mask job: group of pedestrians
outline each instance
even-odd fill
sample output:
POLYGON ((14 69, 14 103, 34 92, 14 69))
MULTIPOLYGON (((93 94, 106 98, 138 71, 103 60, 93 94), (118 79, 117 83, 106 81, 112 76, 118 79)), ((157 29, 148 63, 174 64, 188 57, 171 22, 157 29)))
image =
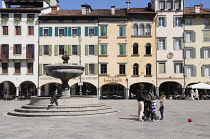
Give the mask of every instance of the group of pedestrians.
MULTIPOLYGON (((136 96, 138 104, 138 121, 144 122, 143 118, 143 114, 145 110, 146 111, 148 116, 152 117, 151 118, 151 121, 154 122, 155 122, 159 121, 154 119, 157 107, 157 105, 155 101, 155 98, 150 89, 149 91, 144 90, 144 86, 145 87, 143 84, 139 84, 139 88, 137 89, 136 96)), ((163 101, 160 101, 160 107, 159 109, 161 116, 160 120, 164 120, 163 119, 164 108, 163 101)))

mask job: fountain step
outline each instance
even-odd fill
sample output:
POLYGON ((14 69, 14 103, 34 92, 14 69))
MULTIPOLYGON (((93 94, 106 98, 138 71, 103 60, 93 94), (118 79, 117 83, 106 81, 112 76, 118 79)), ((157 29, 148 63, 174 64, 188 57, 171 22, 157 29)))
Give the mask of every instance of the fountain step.
POLYGON ((17 109, 13 110, 16 112, 29 113, 66 113, 66 112, 70 113, 75 112, 85 112, 92 111, 107 110, 112 108, 107 106, 99 107, 91 107, 77 108, 73 108, 63 109, 59 108, 59 106, 57 107, 52 107, 54 108, 50 107, 49 110, 46 106, 45 109, 17 109))
POLYGON ((55 113, 31 113, 15 112, 8 112, 7 114, 12 116, 27 117, 72 117, 76 116, 74 117, 83 116, 91 116, 106 115, 114 114, 118 112, 119 111, 111 109, 107 109, 105 110, 89 111, 72 112, 65 112, 59 113, 61 112, 55 113))

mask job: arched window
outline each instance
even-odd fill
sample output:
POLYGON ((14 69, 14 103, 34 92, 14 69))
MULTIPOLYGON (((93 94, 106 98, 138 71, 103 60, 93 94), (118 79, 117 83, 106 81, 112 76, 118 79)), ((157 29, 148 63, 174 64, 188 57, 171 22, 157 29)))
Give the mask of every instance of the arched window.
POLYGON ((145 30, 144 24, 141 24, 140 27, 140 35, 146 35, 144 34, 145 30))
POLYGON ((151 75, 151 64, 147 64, 146 67, 146 75, 151 75))
POLYGON ((149 43, 147 43, 145 47, 146 51, 146 55, 148 55, 152 54, 151 51, 151 44, 149 43))
POLYGON ((133 75, 139 75, 139 66, 136 62, 133 66, 133 75))
POLYGON ((138 43, 134 43, 133 46, 133 54, 139 54, 138 51, 138 46, 139 48, 138 43))
POLYGON ((149 24, 147 24, 146 27, 145 35, 150 36, 151 34, 151 25, 149 24))
POLYGON ((133 35, 136 35, 137 37, 138 33, 138 26, 139 25, 135 24, 133 26, 133 35))

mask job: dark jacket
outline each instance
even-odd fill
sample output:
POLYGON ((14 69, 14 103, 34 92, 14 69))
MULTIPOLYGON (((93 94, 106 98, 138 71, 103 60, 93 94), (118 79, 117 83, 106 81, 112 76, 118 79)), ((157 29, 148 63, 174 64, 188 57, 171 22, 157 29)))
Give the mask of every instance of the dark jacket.
POLYGON ((138 89, 136 93, 137 102, 138 101, 144 101, 146 97, 146 92, 143 90, 138 89))

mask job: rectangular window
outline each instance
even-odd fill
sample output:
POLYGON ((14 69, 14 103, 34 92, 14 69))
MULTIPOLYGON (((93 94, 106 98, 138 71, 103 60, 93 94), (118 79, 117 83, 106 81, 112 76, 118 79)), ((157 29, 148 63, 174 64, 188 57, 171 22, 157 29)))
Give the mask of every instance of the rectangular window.
POLYGON ((44 55, 49 55, 49 45, 43 45, 44 53, 44 55))
POLYGON ((94 71, 95 67, 94 69, 94 64, 89 64, 89 74, 94 74, 95 73, 94 71))
POLYGON ((159 17, 159 19, 158 24, 159 22, 158 26, 161 27, 165 27, 165 17, 159 17))
POLYGON ((78 20, 72 20, 72 23, 78 23, 78 20))
POLYGON ((184 42, 188 43, 191 42, 195 42, 196 38, 195 34, 196 36, 195 32, 191 31, 185 31, 184 34, 184 42))
POLYGON ((165 63, 159 63, 159 73, 166 73, 165 67, 165 63))
POLYGON ((58 29, 59 33, 58 31, 59 36, 64 36, 64 27, 59 27, 59 31, 58 29))
POLYGON ((21 35, 21 26, 15 26, 15 35, 21 35))
POLYGON ((2 72, 3 74, 7 74, 8 72, 8 63, 2 63, 2 72))
POLYGON ((206 42, 210 42, 210 31, 203 31, 203 41, 206 42))
POLYGON ((119 74, 125 74, 126 73, 125 64, 120 64, 119 67, 119 74))
POLYGON ((204 54, 204 58, 210 58, 210 48, 205 48, 203 49, 204 53, 203 51, 204 54))
POLYGON ((14 49, 13 53, 16 54, 21 54, 22 52, 21 53, 22 47, 20 44, 16 44, 14 45, 14 49))
POLYGON ((126 55, 126 45, 122 44, 120 44, 119 47, 119 55, 126 55))
POLYGON ((3 43, 1 52, 4 54, 9 54, 9 45, 8 44, 4 44, 3 43))
POLYGON ((9 18, 9 14, 1 14, 1 18, 5 17, 8 18, 9 18))
POLYGON ((181 0, 176 0, 174 6, 175 11, 176 10, 180 10, 181 8, 181 0))
POLYGON ((183 63, 174 63, 174 73, 183 73, 183 63))
POLYGON ((100 36, 107 36, 107 26, 100 26, 100 36))
POLYGON ((204 18, 204 25, 207 25, 205 26, 210 25, 210 18, 204 18))
POLYGON ((78 46, 76 45, 72 45, 72 55, 78 55, 78 46))
POLYGON ((107 74, 107 64, 101 64, 100 70, 101 68, 101 74, 107 74))
POLYGON ((43 30, 44 36, 49 36, 49 28, 48 27, 44 27, 43 30))
POLYGON ((126 27, 124 26, 119 26, 119 36, 121 37, 125 37, 126 35, 126 27))
POLYGON ((182 42, 181 44, 182 40, 180 39, 174 39, 174 50, 179 50, 183 47, 181 46, 182 42))
POLYGON ((209 66, 206 65, 204 70, 205 76, 206 77, 210 77, 210 66, 208 65, 209 66))
POLYGON ((100 50, 100 54, 103 55, 107 55, 107 45, 101 45, 100 50))
POLYGON ((27 14, 27 18, 35 18, 35 15, 33 14, 27 14))
POLYGON ((173 2, 174 1, 171 0, 167 1, 167 8, 168 10, 172 10, 173 8, 173 2))
POLYGON ((192 25, 192 19, 185 19, 185 25, 192 25))
POLYGON ((33 63, 27 63, 28 74, 29 73, 33 73, 33 63))
POLYGON ((59 20, 59 23, 64 23, 64 20, 59 20))
POLYGON ((94 35, 94 27, 89 27, 89 35, 92 36, 94 35))
POLYGON ((188 66, 186 69, 186 76, 189 77, 193 77, 193 66, 188 66))
POLYGON ((47 75, 45 67, 50 64, 43 64, 43 75, 47 75))
POLYGON ((34 26, 28 26, 28 35, 34 35, 34 26))
POLYGON ((187 59, 192 58, 193 58, 193 49, 189 48, 186 48, 186 57, 187 59))
POLYGON ((182 23, 182 17, 174 17, 174 26, 176 27, 180 27, 182 23))
POLYGON ((160 10, 164 10, 165 8, 165 1, 159 1, 159 8, 160 10))
POLYGON ((43 23, 49 23, 49 20, 43 20, 43 23))
POLYGON ((72 27, 72 32, 73 36, 77 36, 78 34, 78 28, 76 27, 72 27))
POLYGON ((64 55, 64 45, 59 45, 59 55, 64 55))
POLYGON ((89 55, 94 55, 94 45, 89 45, 89 55))
POLYGON ((3 35, 8 35, 8 26, 2 26, 3 31, 3 35))
POLYGON ((166 50, 166 39, 162 38, 160 39, 158 39, 158 50, 166 50))
POLYGON ((21 14, 14 14, 14 18, 21 18, 22 17, 21 14))
POLYGON ((18 63, 15 63, 15 74, 20 74, 21 73, 20 68, 21 66, 20 65, 22 64, 18 63))
POLYGON ((34 45, 32 44, 28 44, 26 48, 26 57, 30 59, 33 58, 34 58, 34 45))

